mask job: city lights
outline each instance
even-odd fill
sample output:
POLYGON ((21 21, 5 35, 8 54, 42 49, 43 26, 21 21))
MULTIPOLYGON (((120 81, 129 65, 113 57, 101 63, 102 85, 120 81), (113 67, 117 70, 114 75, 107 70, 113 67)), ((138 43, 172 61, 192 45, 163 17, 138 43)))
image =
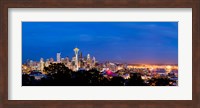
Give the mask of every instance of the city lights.
MULTIPOLYGON (((55 61, 51 58, 46 60, 45 62, 43 58, 41 58, 39 62, 30 60, 26 63, 22 65, 22 73, 24 74, 28 74, 33 77, 38 81, 42 79, 43 78, 47 78, 48 74, 52 75, 51 71, 48 70, 54 70, 56 75, 59 72, 65 72, 65 68, 71 69, 73 71, 71 74, 84 71, 84 72, 91 71, 94 76, 95 74, 90 70, 94 69, 100 72, 99 74, 104 76, 103 77, 105 78, 109 80, 110 80, 117 76, 123 78, 124 80, 128 80, 132 78, 132 74, 136 73, 136 74, 140 75, 141 80, 144 80, 144 84, 148 85, 151 80, 155 78, 169 78, 171 79, 169 83, 169 85, 177 85, 178 83, 178 66, 176 65, 159 65, 139 64, 127 64, 110 62, 108 61, 104 63, 99 63, 97 62, 95 56, 91 59, 89 54, 88 53, 86 57, 83 57, 82 53, 78 53, 79 49, 75 47, 74 52, 75 52, 75 56, 70 59, 67 57, 63 58, 61 57, 61 53, 57 53, 57 60, 55 61), (55 65, 56 67, 57 63, 59 65, 58 70, 53 67, 52 69, 52 64, 53 66, 55 65), (36 72, 40 73, 41 71, 41 74, 35 74, 33 73, 36 72)), ((155 85, 155 83, 151 83, 150 85, 155 85)), ((98 78, 102 80, 104 79, 102 78, 98 78)), ((98 77, 98 76, 99 75, 95 76, 98 77)))
POLYGON ((110 21, 102 22, 87 22, 22 22, 22 85, 25 86, 178 86, 178 22, 137 22, 125 21, 108 22, 110 21))

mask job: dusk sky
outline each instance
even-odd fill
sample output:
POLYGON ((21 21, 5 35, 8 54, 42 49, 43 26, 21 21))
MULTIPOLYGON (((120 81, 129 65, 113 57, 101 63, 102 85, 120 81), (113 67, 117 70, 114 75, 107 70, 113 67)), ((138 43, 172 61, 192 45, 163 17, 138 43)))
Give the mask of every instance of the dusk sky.
POLYGON ((61 57, 64 58, 67 56, 71 59, 74 54, 73 48, 78 47, 83 54, 85 57, 88 53, 92 56, 90 57, 95 56, 97 61, 102 62, 107 61, 124 63, 135 64, 178 64, 178 22, 22 22, 22 62, 25 62, 27 59, 35 61, 39 61, 41 57, 45 59, 53 57, 56 61, 56 53, 61 51, 61 57))

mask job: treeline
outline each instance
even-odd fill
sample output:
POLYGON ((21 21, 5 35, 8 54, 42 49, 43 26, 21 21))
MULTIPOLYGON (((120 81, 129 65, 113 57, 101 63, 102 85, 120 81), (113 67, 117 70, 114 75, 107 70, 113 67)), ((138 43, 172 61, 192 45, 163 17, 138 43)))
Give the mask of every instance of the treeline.
POLYGON ((130 73, 130 78, 128 79, 124 79, 123 77, 119 76, 112 76, 112 78, 103 76, 104 75, 95 69, 92 69, 88 71, 84 70, 81 70, 77 72, 75 72, 71 70, 63 64, 61 63, 57 63, 59 64, 52 64, 48 67, 45 67, 44 69, 47 73, 46 77, 45 77, 40 80, 35 80, 34 76, 31 76, 27 74, 23 74, 22 77, 22 85, 25 86, 170 86, 170 80, 167 78, 154 78, 150 80, 149 79, 149 83, 145 83, 145 81, 141 79, 141 74, 139 73, 130 73))

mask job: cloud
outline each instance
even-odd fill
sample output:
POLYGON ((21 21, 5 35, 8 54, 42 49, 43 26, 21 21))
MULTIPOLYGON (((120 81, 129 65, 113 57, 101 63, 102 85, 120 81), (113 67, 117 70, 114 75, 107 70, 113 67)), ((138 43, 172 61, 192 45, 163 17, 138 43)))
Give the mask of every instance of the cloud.
POLYGON ((78 39, 79 41, 88 42, 93 40, 93 37, 89 35, 85 34, 82 34, 78 36, 78 39))

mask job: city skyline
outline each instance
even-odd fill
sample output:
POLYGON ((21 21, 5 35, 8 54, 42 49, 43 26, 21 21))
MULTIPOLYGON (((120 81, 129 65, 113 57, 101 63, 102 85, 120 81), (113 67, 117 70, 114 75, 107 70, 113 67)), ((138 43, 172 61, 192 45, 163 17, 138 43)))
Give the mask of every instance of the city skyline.
POLYGON ((68 57, 73 57, 74 55, 73 49, 76 47, 80 48, 80 52, 84 55, 90 54, 95 56, 100 62, 106 61, 127 63, 132 64, 140 64, 144 63, 149 64, 178 64, 178 22, 22 22, 22 62, 24 62, 28 59, 38 61, 42 58, 46 59, 52 57, 56 60, 56 53, 61 52, 63 57, 70 56, 68 57))
MULTIPOLYGON (((74 56, 71 57, 67 56, 62 56, 62 54, 63 53, 59 52, 55 54, 54 53, 54 57, 47 58, 45 59, 42 57, 37 60, 28 59, 21 64, 25 64, 31 61, 36 62, 40 62, 42 58, 44 62, 47 61, 49 61, 50 59, 54 59, 52 60, 56 63, 57 62, 61 62, 62 59, 66 60, 64 59, 68 58, 69 60, 73 60, 71 59, 76 58, 76 57, 75 53, 74 56), (59 55, 59 60, 58 57, 58 53, 59 55)), ((123 64, 138 65, 179 65, 174 63, 175 64, 165 64, 157 63, 159 64, 144 63, 129 63, 117 62, 113 62, 113 63, 116 63, 123 64)), ((90 55, 89 53, 85 55, 83 55, 81 51, 79 54, 78 52, 78 58, 80 58, 80 55, 81 53, 82 55, 82 58, 87 58, 89 54, 91 57, 91 58, 95 58, 95 56, 94 55, 90 55)), ((112 62, 113 61, 107 61, 109 60, 105 61, 99 61, 101 62, 97 61, 95 62, 102 63, 111 62, 112 63, 112 62)))

